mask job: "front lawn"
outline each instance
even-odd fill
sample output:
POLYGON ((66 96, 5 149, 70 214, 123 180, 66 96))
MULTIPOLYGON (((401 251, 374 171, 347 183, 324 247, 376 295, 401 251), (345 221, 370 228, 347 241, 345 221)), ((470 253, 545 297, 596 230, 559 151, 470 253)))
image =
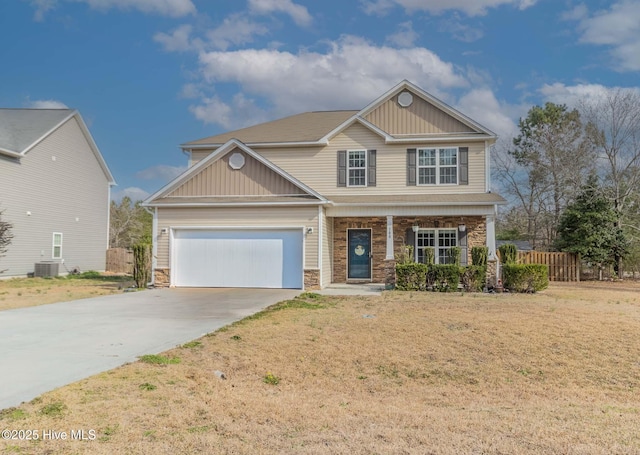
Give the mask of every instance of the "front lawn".
POLYGON ((4 453, 99 454, 257 454, 638 454, 640 445, 640 286, 627 282, 616 289, 615 284, 552 285, 545 292, 533 295, 388 292, 381 297, 327 297, 307 294, 173 350, 64 387, 0 414, 0 429, 95 430, 94 440, 4 441, 4 453))
POLYGON ((0 280, 0 310, 14 309, 98 296, 121 292, 133 284, 132 277, 112 275, 102 275, 95 272, 88 272, 84 274, 50 278, 16 278, 0 280))

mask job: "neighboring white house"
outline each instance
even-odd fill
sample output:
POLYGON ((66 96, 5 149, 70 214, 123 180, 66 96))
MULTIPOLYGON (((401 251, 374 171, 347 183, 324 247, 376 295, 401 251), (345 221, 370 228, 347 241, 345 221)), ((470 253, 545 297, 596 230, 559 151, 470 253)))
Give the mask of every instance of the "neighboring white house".
MULTIPOLYGON (((58 263, 59 274, 64 274, 72 270, 104 270, 108 242, 110 187, 116 184, 111 173, 79 113, 69 109, 0 109, 0 210, 3 220, 12 224, 13 239, 4 257, 0 257, 0 270, 5 270, 1 277, 27 275, 35 271, 36 263, 58 263)), ((50 268, 42 265, 38 269, 50 268)))
MULTIPOLYGON (((154 208, 154 282, 156 286, 227 287, 323 288, 331 283, 360 282, 392 283, 395 278, 395 255, 411 245, 417 262, 424 262, 430 249, 437 263, 453 261, 448 252, 451 247, 460 247, 460 264, 468 264, 473 246, 487 246, 490 260, 495 258, 495 217, 497 206, 507 201, 490 190, 490 154, 497 135, 408 81, 403 81, 361 110, 308 112, 182 144, 182 149, 190 155, 190 168, 146 200, 143 205, 154 208)), ((495 262, 491 262, 491 274, 495 276, 495 262)))

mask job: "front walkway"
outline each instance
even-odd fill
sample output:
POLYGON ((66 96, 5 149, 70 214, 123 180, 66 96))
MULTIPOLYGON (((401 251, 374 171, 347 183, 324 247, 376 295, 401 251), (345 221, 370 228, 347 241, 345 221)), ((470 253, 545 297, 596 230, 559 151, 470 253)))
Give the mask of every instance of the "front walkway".
POLYGON ((339 283, 333 283, 323 289, 316 291, 311 291, 323 295, 342 296, 340 295, 349 296, 359 295, 366 296, 380 296, 383 290, 385 290, 385 285, 381 283, 351 284, 339 283))

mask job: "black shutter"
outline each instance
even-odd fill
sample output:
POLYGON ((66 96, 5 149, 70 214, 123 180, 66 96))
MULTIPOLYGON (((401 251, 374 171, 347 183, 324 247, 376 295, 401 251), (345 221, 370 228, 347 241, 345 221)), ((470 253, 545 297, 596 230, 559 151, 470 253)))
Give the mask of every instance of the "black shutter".
POLYGON ((406 231, 406 243, 404 243, 408 246, 411 246, 413 250, 413 258, 411 259, 415 260, 417 256, 416 254, 415 247, 416 244, 415 239, 415 233, 412 228, 408 228, 406 231))
POLYGON ((376 150, 367 150, 368 157, 367 162, 367 186, 376 186, 376 150))
POLYGON ((407 186, 416 186, 416 149, 407 149, 407 186))
POLYGON ((469 185, 468 176, 468 147, 460 147, 459 150, 459 185, 469 185))
POLYGON ((347 154, 346 150, 342 150, 337 152, 337 187, 346 187, 347 179, 347 154))
POLYGON ((460 265, 463 266, 468 266, 468 251, 467 234, 466 227, 464 231, 458 230, 458 245, 461 250, 460 265))

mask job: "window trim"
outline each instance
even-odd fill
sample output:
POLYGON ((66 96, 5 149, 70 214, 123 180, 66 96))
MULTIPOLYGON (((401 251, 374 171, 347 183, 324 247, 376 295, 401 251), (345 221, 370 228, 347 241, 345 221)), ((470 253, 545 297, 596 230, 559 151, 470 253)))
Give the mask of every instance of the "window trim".
POLYGON ((61 259, 62 257, 63 237, 63 233, 59 232, 53 232, 52 237, 52 259, 61 259), (59 236, 59 244, 56 244, 56 236, 59 236), (57 257, 56 254, 56 248, 59 248, 59 251, 57 257))
POLYGON ((346 187, 368 187, 368 151, 365 149, 354 149, 352 150, 346 150, 346 187), (364 184, 360 185, 355 185, 350 183, 350 170, 364 170, 364 184), (350 154, 356 152, 364 154, 364 167, 350 167, 350 154))
MULTIPOLYGON (((440 232, 447 231, 454 234, 452 238, 453 238, 456 244, 452 246, 459 246, 460 241, 458 237, 458 230, 455 228, 420 228, 414 238, 414 258, 415 262, 419 262, 418 259, 419 250, 418 243, 419 234, 422 232, 429 232, 433 233, 434 237, 434 246, 432 249, 434 250, 434 264, 448 264, 444 262, 440 262, 439 250, 445 247, 441 247, 439 242, 440 238, 439 236, 440 232)), ((432 247, 420 247, 423 248, 430 248, 432 247)))
MULTIPOLYGON (((449 146, 445 147, 422 147, 416 149, 416 186, 456 186, 460 185, 460 147, 454 146, 449 146), (455 167, 456 171, 456 179, 455 183, 440 183, 441 173, 440 155, 442 151, 446 150, 451 149, 455 150, 456 163, 455 167), (420 151, 433 150, 435 151, 435 166, 426 166, 420 165, 420 151), (435 169, 435 183, 420 183, 420 169, 435 169)), ((443 169, 448 168, 452 168, 455 166, 449 165, 442 165, 443 169)))

